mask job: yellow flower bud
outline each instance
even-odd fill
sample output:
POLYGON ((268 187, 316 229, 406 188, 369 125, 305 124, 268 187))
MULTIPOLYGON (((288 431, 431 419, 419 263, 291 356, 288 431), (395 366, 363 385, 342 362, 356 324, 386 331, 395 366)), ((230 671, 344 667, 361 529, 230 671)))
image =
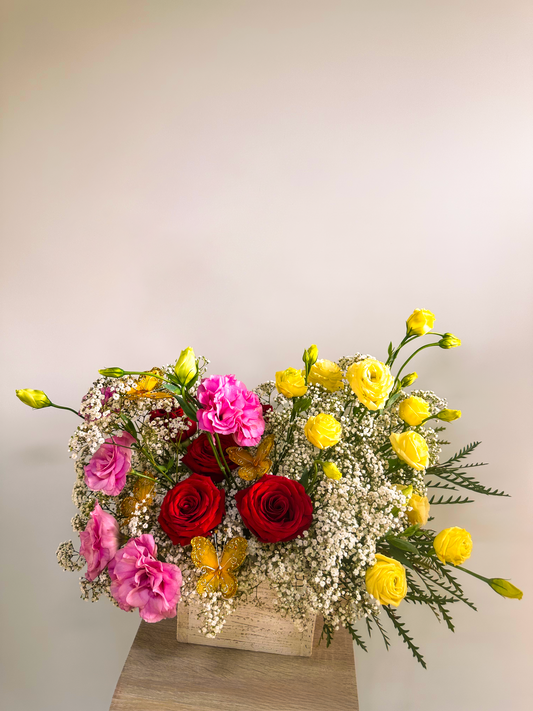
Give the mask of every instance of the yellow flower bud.
POLYGON ((342 433, 342 426, 335 418, 328 414, 322 413, 314 417, 310 417, 307 422, 304 429, 305 435, 309 442, 320 449, 324 449, 334 446, 340 441, 342 433))
POLYGON ((174 369, 175 374, 179 382, 182 386, 186 386, 197 374, 197 366, 195 354, 192 347, 188 347, 182 351, 174 369))
POLYGON ((30 389, 23 389, 21 390, 16 390, 17 397, 25 404, 35 409, 40 409, 52 406, 52 403, 43 391, 30 389))
POLYGON ((521 600, 523 596, 523 592, 507 580, 501 579, 490 579, 489 584, 493 590, 494 590, 499 594, 504 597, 517 599, 521 600))
POLYGON ((395 452, 400 459, 416 470, 420 471, 427 467, 429 458, 428 446, 425 440, 421 435, 411 430, 400 434, 394 433, 390 435, 390 442, 395 452))
POLYGON ((353 391, 361 403, 371 410, 376 411, 384 406, 393 387, 394 380, 387 365, 373 358, 369 358, 352 364, 347 370, 346 377, 353 391))
POLYGON ((307 367, 310 369, 317 360, 318 356, 318 347, 315 345, 311 345, 308 349, 304 350, 303 356, 302 358, 307 367))
POLYGON ((407 512, 407 518, 412 525, 418 524, 423 527, 427 523, 429 516, 430 506, 428 498, 425 496, 421 496, 417 494, 413 494, 409 500, 408 505, 412 509, 407 512))
POLYGON ((445 333, 444 335, 438 343, 439 346, 444 349, 448 349, 461 346, 461 340, 452 334, 450 333, 445 333))
POLYGON ((408 374, 402 378, 401 382, 401 386, 402 388, 407 387, 411 385, 417 380, 418 376, 416 372, 415 372, 408 374))
POLYGON ((408 319, 406 323, 408 335, 413 335, 422 336, 432 330, 435 322, 435 316, 430 310, 416 309, 414 311, 408 319))
POLYGON ((428 403, 420 397, 414 396, 410 396, 401 402, 399 409, 399 417, 406 423, 411 426, 418 426, 427 418, 431 415, 428 403))
POLYGON ((459 527, 453 527, 442 530, 436 537, 433 544, 436 554, 442 563, 450 563, 454 565, 461 565, 470 557, 473 545, 470 533, 459 527))
POLYGON ((315 384, 320 385, 331 392, 336 392, 344 387, 342 371, 338 365, 329 360, 321 359, 314 364, 311 369, 308 381, 311 384, 315 384))
POLYGON ((391 605, 397 608, 407 593, 407 584, 405 568, 396 560, 380 554, 376 554, 376 563, 366 570, 365 577, 366 588, 369 594, 377 600, 382 605, 391 605))
POLYGON ((287 368, 286 370, 276 372, 276 385, 278 392, 289 398, 301 396, 307 392, 307 387, 306 385, 303 371, 299 369, 287 368))
POLYGON ((460 418, 462 414, 460 410, 445 409, 436 414, 436 418, 443 421, 451 422, 460 418))
POLYGON ((109 368, 105 368, 98 371, 102 376, 108 377, 119 378, 124 376, 125 372, 123 369, 116 367, 109 368))
POLYGON ((339 470, 336 465, 331 462, 322 462, 322 468, 326 477, 335 480, 339 480, 342 478, 342 474, 339 470))

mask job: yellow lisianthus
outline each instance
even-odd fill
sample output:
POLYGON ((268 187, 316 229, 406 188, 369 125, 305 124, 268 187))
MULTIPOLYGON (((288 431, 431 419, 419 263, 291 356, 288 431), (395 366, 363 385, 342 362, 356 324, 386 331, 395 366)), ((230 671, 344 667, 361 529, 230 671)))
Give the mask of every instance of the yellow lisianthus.
POLYGON ((174 369, 175 374, 180 384, 185 386, 192 380, 193 380, 197 373, 197 366, 195 354, 192 347, 188 347, 182 351, 174 369))
POLYGON ((307 392, 303 371, 299 369, 287 368, 286 370, 276 372, 276 387, 278 392, 289 398, 301 396, 307 392))
POLYGON ((389 438, 392 446, 397 456, 411 467, 419 471, 427 467, 429 459, 429 453, 427 443, 421 435, 411 430, 400 434, 392 433, 389 438))
POLYGON ((422 336, 431 331, 434 325, 436 316, 431 311, 422 309, 415 309, 414 311, 408 319, 406 323, 408 335, 413 335, 422 336))
POLYGON ((507 598, 512 598, 521 600, 523 596, 523 592, 509 581, 504 579, 493 578, 489 580, 490 587, 500 595, 507 598))
POLYGON ((331 462, 322 462, 322 468, 326 477, 335 480, 339 480, 342 478, 342 474, 335 464, 331 462))
POLYGON ((365 577, 366 588, 369 594, 377 600, 382 605, 391 605, 397 608, 407 593, 407 584, 405 568, 396 560, 380 554, 376 554, 376 563, 366 570, 365 577))
POLYGON ((445 333, 442 339, 438 343, 439 346, 444 349, 448 349, 457 347, 461 346, 461 340, 452 334, 450 333, 445 333))
POLYGON ((51 402, 47 396, 43 391, 30 389, 21 389, 16 391, 16 396, 25 404, 35 409, 42 409, 51 406, 51 402))
POLYGON ((322 386, 330 392, 336 392, 344 387, 342 371, 338 365, 331 361, 322 359, 315 362, 310 371, 308 382, 311 384, 317 384, 322 386))
POLYGON ((342 426, 335 418, 328 414, 322 413, 314 417, 310 417, 307 422, 304 429, 305 435, 309 442, 320 449, 324 449, 334 446, 340 441, 342 433, 342 426))
POLYGON ((453 527, 442 530, 436 537, 433 544, 435 552, 442 563, 450 563, 454 565, 461 565, 470 557, 473 545, 470 533, 459 527, 453 527))
POLYGON ((393 387, 394 381, 388 366, 374 358, 369 358, 352 364, 346 372, 346 376, 351 388, 361 403, 374 412, 384 406, 393 387))
POLYGON ((415 493, 411 497, 408 502, 408 506, 412 509, 407 512, 407 518, 412 525, 418 524, 423 527, 428 522, 430 507, 428 496, 421 496, 415 493))
POLYGON ((443 421, 450 422, 454 421, 460 418, 462 414, 460 410, 444 409, 437 413, 436 418, 443 421))
POLYGON ((410 396, 401 402, 399 409, 399 417, 410 426, 418 426, 427 418, 431 415, 428 403, 420 397, 414 396, 410 396))

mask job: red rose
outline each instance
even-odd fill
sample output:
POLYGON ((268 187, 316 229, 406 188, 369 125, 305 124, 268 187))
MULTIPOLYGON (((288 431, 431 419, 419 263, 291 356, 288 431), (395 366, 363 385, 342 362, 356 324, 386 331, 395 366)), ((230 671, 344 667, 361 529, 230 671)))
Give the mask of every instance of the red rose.
MULTIPOLYGON (((168 427, 169 420, 173 420, 179 417, 184 417, 184 412, 179 406, 178 408, 174 408, 169 412, 164 409, 156 409, 151 411, 149 418, 151 422, 157 418, 162 418, 166 423, 168 427)), ((197 430, 197 424, 188 418, 186 420, 187 430, 177 430, 174 440, 179 443, 188 440, 197 430)))
POLYGON ((196 474, 192 474, 188 478, 180 482, 166 494, 162 504, 158 520, 161 527, 175 545, 179 544, 183 546, 189 544, 192 538, 196 536, 206 536, 217 526, 221 523, 225 512, 225 492, 217 488, 209 478, 196 474))
MULTIPOLYGON (((219 467, 206 433, 201 433, 198 437, 191 442, 188 447, 187 452, 182 458, 181 462, 194 472, 200 474, 210 476, 213 481, 217 483, 224 481, 224 476, 219 467)), ((228 447, 237 446, 231 435, 219 435, 223 451, 225 452, 228 447)), ((235 469, 238 465, 225 456, 226 461, 231 469, 235 469)))
POLYGON ((313 511, 313 504, 301 483, 282 476, 266 474, 250 487, 239 491, 235 497, 238 510, 246 527, 262 542, 282 542, 294 539, 308 529, 312 521, 313 511))

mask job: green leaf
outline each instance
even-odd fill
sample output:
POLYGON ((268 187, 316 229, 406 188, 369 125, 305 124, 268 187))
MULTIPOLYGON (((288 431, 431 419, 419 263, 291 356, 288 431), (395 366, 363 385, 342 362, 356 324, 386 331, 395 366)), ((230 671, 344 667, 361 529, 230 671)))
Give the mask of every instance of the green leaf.
POLYGON ((197 417, 195 412, 185 400, 184 398, 176 394, 175 396, 183 410, 186 416, 190 419, 197 422, 197 417))
POLYGON ((293 411, 296 415, 308 409, 311 404, 311 398, 300 397, 302 398, 295 399, 293 405, 293 411))
POLYGON ((388 400, 383 409, 386 410, 390 409, 394 403, 398 400, 402 393, 402 391, 399 391, 391 396, 388 400))
POLYGON ((410 552, 418 555, 419 551, 412 543, 404 539, 392 536, 387 536, 386 540, 390 545, 401 550, 410 552))
POLYGON ((389 344, 388 349, 388 356, 390 357, 392 355, 393 349, 393 345, 392 340, 389 344))
POLYGON ((418 531, 420 527, 420 524, 414 524, 405 530, 402 534, 403 537, 409 537, 418 531))

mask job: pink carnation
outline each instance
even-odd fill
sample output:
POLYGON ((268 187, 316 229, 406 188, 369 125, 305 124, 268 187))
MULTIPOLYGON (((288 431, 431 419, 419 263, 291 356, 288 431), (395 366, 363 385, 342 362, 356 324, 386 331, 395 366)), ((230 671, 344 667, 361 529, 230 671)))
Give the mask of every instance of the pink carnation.
POLYGON ((97 502, 85 530, 80 533, 81 546, 80 553, 87 561, 87 569, 86 578, 92 582, 106 567, 115 555, 119 547, 119 524, 112 515, 103 511, 98 501, 97 502))
POLYGON ((198 411, 197 415, 200 428, 208 432, 226 435, 233 434, 237 444, 241 446, 254 446, 258 444, 264 431, 265 426, 261 404, 256 394, 248 390, 243 383, 237 380, 234 375, 214 376, 203 379, 198 389, 197 397, 203 408, 198 411))
POLYGON ((131 445, 135 440, 128 432, 124 432, 119 436, 113 436, 105 441, 92 457, 89 464, 85 466, 85 478, 87 486, 94 491, 102 491, 106 494, 116 496, 121 492, 125 484, 127 474, 131 468, 131 445))
POLYGON ((121 609, 128 611, 138 607, 140 617, 150 623, 176 616, 176 606, 180 598, 180 590, 182 579, 180 568, 173 564, 161 562, 156 559, 157 549, 153 536, 149 534, 144 534, 137 538, 130 539, 109 564, 108 568, 111 579, 111 593, 121 609))

